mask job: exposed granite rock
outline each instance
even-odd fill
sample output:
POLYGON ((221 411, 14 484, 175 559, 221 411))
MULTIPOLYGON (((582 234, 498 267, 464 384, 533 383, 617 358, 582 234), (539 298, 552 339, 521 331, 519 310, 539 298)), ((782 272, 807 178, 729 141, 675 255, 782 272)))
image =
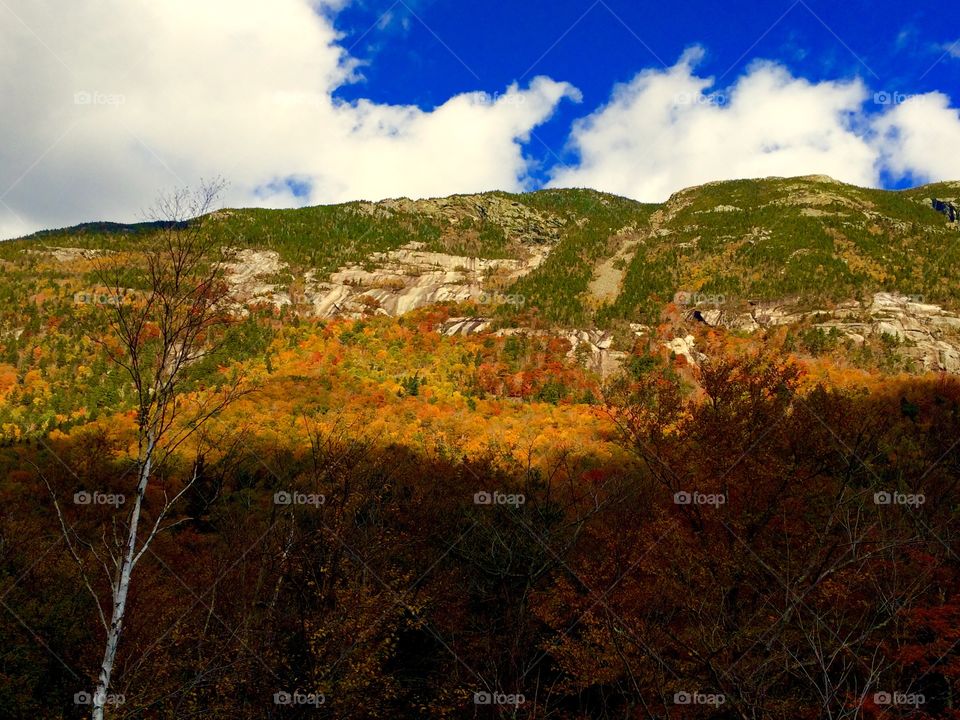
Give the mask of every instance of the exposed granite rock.
POLYGON ((471 300, 490 305, 523 300, 484 290, 493 279, 496 286, 502 286, 531 271, 545 259, 546 251, 531 251, 526 260, 498 259, 481 259, 423 251, 421 243, 412 243, 390 253, 376 253, 363 266, 350 266, 333 274, 329 282, 313 284, 307 291, 315 315, 322 317, 360 312, 375 307, 386 314, 396 316, 430 304, 471 300))
MULTIPOLYGON (((613 333, 605 331, 578 329, 551 331, 522 328, 507 328, 496 331, 494 335, 500 337, 522 336, 543 337, 558 337, 567 341, 571 347, 566 356, 572 360, 582 361, 591 369, 604 377, 608 377, 621 369, 628 353, 612 349, 614 338, 613 333)), ((437 329, 445 336, 470 335, 488 332, 492 325, 492 318, 475 317, 471 318, 450 318, 437 329)), ((649 332, 650 328, 644 325, 632 324, 631 329, 635 336, 640 337, 649 332)))
POLYGON ((110 254, 110 251, 101 249, 92 249, 69 247, 46 246, 41 250, 28 249, 23 252, 30 254, 47 254, 51 256, 60 263, 67 263, 78 260, 89 260, 103 255, 110 254))
POLYGON ((742 212, 742 208, 736 206, 730 205, 718 205, 713 208, 709 210, 699 211, 694 214, 722 213, 735 212, 742 212))
POLYGON ((442 335, 447 336, 465 336, 477 334, 485 332, 489 330, 493 322, 490 318, 472 317, 462 317, 460 318, 451 318, 442 324, 439 330, 442 335))
POLYGON ((245 305, 261 302, 277 306, 294 305, 317 317, 354 316, 375 313, 397 316, 430 304, 472 300, 489 305, 523 301, 519 298, 485 290, 490 285, 506 285, 539 265, 547 256, 548 248, 531 248, 524 260, 502 259, 481 259, 423 251, 421 243, 413 242, 395 251, 373 254, 364 264, 345 267, 332 275, 329 281, 318 281, 312 270, 302 278, 303 292, 295 292, 266 279, 290 271, 275 251, 233 250, 234 259, 227 267, 227 277, 233 297, 241 314, 246 312, 245 305))
POLYGON ((896 350, 906 357, 911 358, 926 370, 960 373, 960 317, 944 310, 938 305, 923 302, 918 298, 892 293, 876 293, 868 302, 848 301, 830 309, 803 311, 788 303, 757 305, 750 313, 733 312, 717 307, 690 310, 690 318, 701 320, 709 325, 747 332, 752 332, 768 327, 796 325, 807 322, 827 332, 835 330, 856 344, 863 344, 867 338, 888 336, 900 346, 896 350))
POLYGON ((813 174, 804 176, 798 179, 814 182, 837 185, 843 185, 842 182, 828 175, 820 174, 813 174))
POLYGON ((269 276, 275 276, 287 270, 286 264, 281 261, 278 252, 247 249, 240 250, 230 249, 226 253, 232 256, 232 261, 227 263, 225 276, 230 288, 230 293, 235 305, 235 310, 241 314, 247 314, 246 305, 264 302, 279 306, 292 304, 288 294, 281 291, 279 285, 264 281, 269 276))
POLYGON ((696 341, 693 335, 689 335, 683 338, 675 338, 662 345, 676 355, 684 357, 690 365, 696 366, 705 359, 704 355, 695 349, 696 341))

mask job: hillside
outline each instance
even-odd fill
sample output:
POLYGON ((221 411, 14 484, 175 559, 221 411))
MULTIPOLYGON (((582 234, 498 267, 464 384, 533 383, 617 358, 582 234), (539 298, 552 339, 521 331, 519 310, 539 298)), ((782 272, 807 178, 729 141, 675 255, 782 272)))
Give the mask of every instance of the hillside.
POLYGON ((658 206, 586 190, 499 193, 272 211, 225 209, 188 224, 88 224, 0 244, 0 573, 5 588, 0 696, 10 718, 87 718, 104 646, 117 650, 105 716, 114 719, 314 717, 365 720, 369 718, 822 718, 956 718, 960 681, 955 649, 960 638, 960 482, 960 328, 958 183, 895 193, 860 189, 818 177, 718 183, 684 190, 658 206), (110 642, 122 569, 135 563, 120 645, 110 642), (914 704, 899 714, 887 713, 887 691, 914 704))
MULTIPOLYGON (((714 183, 678 192, 662 205, 647 205, 587 190, 550 190, 521 195, 498 193, 420 201, 398 200, 285 210, 224 210, 215 214, 211 228, 225 245, 245 252, 251 266, 244 277, 263 280, 244 299, 311 305, 320 317, 344 312, 332 298, 346 286, 356 290, 341 294, 384 302, 390 315, 439 300, 461 300, 491 289, 522 297, 548 320, 559 325, 607 327, 618 321, 653 321, 678 292, 722 298, 728 310, 791 298, 808 307, 864 297, 883 291, 918 297, 955 310, 958 276, 957 209, 960 184, 943 183, 901 192, 862 189, 819 177, 714 183), (391 297, 411 290, 409 302, 390 303, 391 297), (439 269, 445 272, 414 283, 409 280, 439 269)), ((58 246, 120 252, 150 238, 150 224, 130 226, 96 223, 40 234, 2 246, 4 260, 24 268, 23 252, 58 246)), ((63 265, 64 279, 76 268, 63 265)))
MULTIPOLYGON (((658 341, 694 363, 699 354, 688 341, 709 327, 762 338, 786 328, 776 342, 788 351, 811 357, 830 355, 864 369, 960 371, 960 228, 954 216, 960 184, 939 184, 902 192, 866 190, 817 177, 716 183, 679 192, 662 205, 646 205, 588 190, 550 190, 521 195, 494 193, 422 201, 398 200, 285 210, 221 210, 210 216, 207 228, 231 255, 227 270, 237 321, 230 330, 229 361, 263 356, 279 329, 294 320, 356 320, 443 308, 433 327, 448 335, 504 336, 531 331, 559 336, 586 369, 608 374, 620 366, 635 344, 658 341)), ((93 223, 0 244, 0 368, 4 368, 0 425, 6 435, 62 425, 82 407, 87 418, 118 407, 120 389, 92 353, 79 325, 97 299, 94 259, 110 253, 121 260, 155 239, 159 226, 93 223)), ((131 292, 145 289, 145 279, 132 259, 127 283, 131 292)))

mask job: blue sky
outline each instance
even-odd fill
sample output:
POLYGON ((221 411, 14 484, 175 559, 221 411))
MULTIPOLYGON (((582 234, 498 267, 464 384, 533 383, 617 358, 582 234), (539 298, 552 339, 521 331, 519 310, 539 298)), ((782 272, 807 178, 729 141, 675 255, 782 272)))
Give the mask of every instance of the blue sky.
MULTIPOLYGON (((776 60, 797 75, 815 81, 860 77, 873 92, 912 94, 940 91, 960 100, 960 26, 948 4, 927 2, 791 0, 754 2, 743 0, 690 0, 680 3, 621 0, 542 0, 473 2, 434 0, 365 0, 348 5, 337 17, 335 26, 344 33, 344 46, 365 63, 362 82, 341 87, 335 96, 350 100, 364 97, 393 104, 414 104, 428 111, 455 94, 481 89, 492 93, 540 74, 571 82, 583 93, 583 104, 562 103, 554 117, 538 130, 526 153, 542 163, 538 177, 560 157, 573 161, 565 142, 573 120, 607 101, 614 84, 631 80, 639 70, 673 65, 688 46, 701 45, 706 52, 697 72, 716 78, 718 90, 732 82, 759 58, 776 60)), ((884 182, 894 186, 910 184, 909 177, 884 182)))
POLYGON ((0 191, 0 238, 91 220, 136 220, 159 191, 220 175, 230 183, 228 205, 282 207, 401 197, 432 197, 492 190, 523 191, 546 187, 590 187, 644 201, 662 201, 680 189, 712 180, 819 174, 864 186, 897 188, 960 177, 960 25, 946 3, 849 0, 773 0, 766 2, 699 0, 673 3, 620 0, 537 0, 476 2, 441 0, 170 0, 159 3, 4 0, 0 8, 0 191))

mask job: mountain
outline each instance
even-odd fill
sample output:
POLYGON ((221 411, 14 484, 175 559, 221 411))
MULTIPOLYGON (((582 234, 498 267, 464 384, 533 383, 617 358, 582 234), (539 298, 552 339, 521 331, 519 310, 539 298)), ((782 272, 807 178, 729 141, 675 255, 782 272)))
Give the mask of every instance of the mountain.
MULTIPOLYGON (((241 251, 237 270, 247 281, 263 275, 268 281, 246 288, 245 299, 287 304, 294 298, 322 317, 345 312, 344 301, 355 310, 366 309, 374 299, 391 315, 436 301, 463 300, 489 289, 508 295, 521 295, 549 321, 558 325, 610 327, 621 321, 656 321, 662 307, 679 292, 708 297, 722 296, 726 310, 791 299, 808 308, 883 291, 918 297, 956 310, 958 273, 957 212, 960 183, 940 183, 902 192, 863 189, 818 177, 713 183, 678 192, 662 205, 643 204, 590 190, 550 190, 521 195, 493 193, 417 201, 399 200, 286 210, 223 210, 213 216, 212 228, 226 245, 241 251)), ((18 265, 19 252, 54 246, 120 251, 151 232, 151 226, 94 223, 58 231, 49 231, 3 245, 5 259, 18 265)))
MULTIPOLYGON (((662 343, 694 363, 700 351, 687 342, 705 328, 763 338, 782 328, 788 335, 777 340, 786 351, 811 356, 830 354, 859 367, 912 371, 960 371, 960 227, 956 218, 960 183, 941 183, 901 192, 864 189, 816 176, 712 183, 678 192, 661 205, 646 204, 590 190, 548 190, 518 195, 497 192, 418 201, 404 199, 285 210, 227 209, 209 215, 206 228, 231 255, 226 275, 239 317, 234 361, 263 351, 278 322, 398 316, 442 306, 447 315, 435 325, 443 334, 548 332, 568 340, 570 352, 607 375, 620 366, 638 340, 651 338, 666 319, 670 324, 662 343)), ((88 223, 0 244, 0 301, 0 358, 21 380, 29 371, 49 367, 71 380, 84 350, 76 320, 97 293, 92 257, 106 253, 130 254, 163 230, 163 224, 88 223), (44 348, 42 361, 30 357, 36 347, 44 348)), ((144 281, 131 267, 130 290, 144 289, 144 281)), ((65 401, 55 416, 74 409, 65 401)))

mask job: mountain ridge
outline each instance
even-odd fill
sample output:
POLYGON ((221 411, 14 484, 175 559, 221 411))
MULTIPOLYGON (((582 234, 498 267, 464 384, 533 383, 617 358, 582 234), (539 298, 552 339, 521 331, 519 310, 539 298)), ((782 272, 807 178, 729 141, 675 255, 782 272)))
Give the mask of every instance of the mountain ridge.
MULTIPOLYGON (((741 304, 780 301, 790 297, 832 303, 875 292, 896 292, 951 304, 960 281, 958 274, 956 181, 894 191, 859 188, 824 176, 712 182, 678 191, 663 203, 652 204, 586 189, 543 190, 519 195, 497 191, 419 200, 404 198, 280 210, 227 208, 209 214, 206 225, 223 247, 255 259, 257 267, 237 268, 237 274, 272 276, 268 286, 292 296, 306 285, 327 284, 349 277, 351 287, 366 290, 352 293, 380 303, 389 299, 384 286, 399 288, 411 278, 442 269, 448 274, 435 279, 442 285, 465 285, 471 292, 441 293, 440 300, 462 301, 485 292, 506 293, 532 303, 549 322, 569 326, 589 324, 607 327, 622 321, 655 320, 664 305, 679 293, 741 304), (485 276, 454 277, 451 272, 478 266, 485 276), (515 270, 499 276, 495 268, 513 264, 515 270)), ((19 250, 30 254, 63 247, 100 252, 122 251, 168 226, 161 222, 121 223, 93 222, 59 230, 45 230, 1 245, 11 262, 19 250)), ((410 309, 422 302, 389 304, 410 309)))
MULTIPOLYGON (((459 193, 443 196, 435 196, 415 199, 408 196, 398 196, 374 201, 360 198, 344 202, 303 206, 299 208, 278 208, 230 207, 215 211, 211 214, 261 209, 279 212, 309 208, 347 208, 359 205, 364 206, 390 205, 404 203, 413 204, 460 199, 472 199, 487 196, 528 196, 540 193, 569 190, 589 192, 633 202, 642 205, 666 205, 675 197, 706 188, 721 186, 731 183, 800 180, 839 185, 860 190, 908 195, 925 193, 932 188, 960 190, 960 181, 937 181, 901 189, 886 189, 855 185, 823 174, 812 174, 799 176, 771 176, 730 180, 717 180, 690 186, 674 191, 665 201, 657 202, 635 200, 626 196, 585 187, 567 188, 547 188, 517 193, 501 190, 493 190, 471 193, 459 193)), ((27 240, 59 233, 80 233, 88 231, 106 231, 123 232, 146 231, 165 225, 163 221, 122 222, 107 220, 96 220, 55 228, 46 228, 2 241, 6 242, 27 240)))

